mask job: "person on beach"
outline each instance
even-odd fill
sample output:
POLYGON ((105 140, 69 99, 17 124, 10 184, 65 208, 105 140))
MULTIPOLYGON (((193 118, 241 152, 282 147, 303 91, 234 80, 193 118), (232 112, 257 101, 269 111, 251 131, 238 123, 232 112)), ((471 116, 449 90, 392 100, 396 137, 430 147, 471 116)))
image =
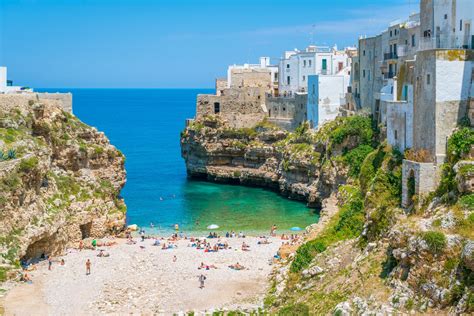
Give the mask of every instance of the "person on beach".
POLYGON ((204 282, 206 279, 206 275, 205 277, 202 273, 199 277, 200 287, 200 289, 203 289, 204 287, 204 282))
POLYGON ((80 240, 79 245, 79 251, 82 251, 83 247, 84 247, 83 240, 80 240))
POLYGON ((90 259, 87 259, 86 264, 86 275, 90 275, 91 273, 91 264, 90 259))
POLYGON ((52 258, 50 257, 48 257, 48 270, 51 271, 52 269, 52 258))
POLYGON ((175 256, 174 254, 173 261, 174 262, 178 261, 177 260, 176 254, 175 256))
POLYGON ((61 259, 60 265, 63 266, 65 265, 65 260, 63 259, 61 259))
POLYGON ((276 232, 277 227, 274 223, 274 225, 272 225, 271 230, 270 236, 271 234, 271 236, 275 236, 275 232, 276 232))

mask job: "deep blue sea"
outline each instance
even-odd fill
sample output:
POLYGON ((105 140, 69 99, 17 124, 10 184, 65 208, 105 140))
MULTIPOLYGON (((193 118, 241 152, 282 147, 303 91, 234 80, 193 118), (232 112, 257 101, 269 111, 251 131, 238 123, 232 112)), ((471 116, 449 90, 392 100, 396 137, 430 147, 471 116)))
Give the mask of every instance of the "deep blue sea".
POLYGON ((73 113, 86 123, 96 127, 107 135, 111 141, 126 157, 127 183, 121 194, 124 198, 128 208, 127 222, 148 228, 152 222, 157 233, 167 233, 172 231, 174 224, 178 224, 183 231, 206 231, 206 227, 211 224, 218 224, 222 232, 230 230, 253 232, 267 232, 274 223, 282 230, 288 230, 293 227, 304 227, 319 220, 315 211, 306 207, 304 203, 289 200, 273 192, 263 189, 229 185, 221 185, 187 179, 185 165, 180 155, 180 131, 183 130, 186 118, 194 117, 197 93, 212 93, 212 90, 176 89, 36 89, 37 91, 64 92, 68 91, 73 93, 73 113))

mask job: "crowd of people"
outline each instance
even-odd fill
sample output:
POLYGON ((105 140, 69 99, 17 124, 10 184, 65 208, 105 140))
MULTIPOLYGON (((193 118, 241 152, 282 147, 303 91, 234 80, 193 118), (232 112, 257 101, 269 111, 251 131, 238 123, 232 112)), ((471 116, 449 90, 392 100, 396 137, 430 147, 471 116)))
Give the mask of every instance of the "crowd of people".
MULTIPOLYGON (((237 233, 233 230, 225 233, 225 237, 220 236, 217 232, 211 232, 204 238, 187 237, 183 232, 176 232, 172 234, 167 238, 163 237, 147 236, 145 230, 141 229, 138 233, 139 237, 139 245, 143 250, 147 245, 146 241, 150 239, 152 240, 151 246, 159 247, 163 250, 170 250, 178 248, 178 241, 183 240, 188 241, 188 246, 207 253, 223 251, 233 249, 229 244, 227 239, 232 238, 246 238, 245 234, 242 232, 237 233)), ((94 239, 86 243, 82 240, 78 243, 77 249, 80 251, 86 249, 98 251, 97 258, 109 257, 112 253, 98 247, 110 247, 116 245, 118 241, 112 240, 104 241, 94 239)), ((46 260, 48 265, 48 270, 52 270, 55 263, 59 262, 60 267, 65 265, 65 260, 56 261, 53 257, 43 254, 36 262, 22 263, 23 270, 19 277, 20 281, 32 283, 32 279, 28 272, 36 270, 36 263, 42 260, 46 260)), ((291 245, 301 242, 301 237, 296 234, 281 234, 282 245, 291 245)), ((130 230, 125 231, 126 244, 131 245, 136 245, 135 234, 130 230)), ((217 265, 201 263, 198 267, 199 270, 205 270, 218 269, 217 265)), ((260 236, 257 245, 266 245, 271 243, 268 236, 260 236)), ((239 271, 247 268, 238 262, 227 267, 231 269, 239 271)), ((86 275, 91 275, 92 262, 88 258, 85 262, 86 275)), ((243 252, 251 251, 251 246, 244 240, 239 248, 243 252)), ((276 237, 277 225, 272 225, 270 232, 270 237, 276 237)), ((201 274, 199 277, 200 288, 204 288, 204 282, 207 277, 201 274)), ((177 262, 177 256, 173 255, 173 262, 177 262)), ((274 258, 279 258, 278 253, 274 258)))

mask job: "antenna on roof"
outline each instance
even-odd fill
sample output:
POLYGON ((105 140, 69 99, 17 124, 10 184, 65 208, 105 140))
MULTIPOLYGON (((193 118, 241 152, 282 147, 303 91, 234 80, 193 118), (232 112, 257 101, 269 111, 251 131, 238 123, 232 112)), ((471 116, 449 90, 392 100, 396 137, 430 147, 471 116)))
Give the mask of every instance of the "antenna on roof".
POLYGON ((310 34, 310 45, 314 45, 314 36, 315 28, 315 24, 312 24, 310 34))

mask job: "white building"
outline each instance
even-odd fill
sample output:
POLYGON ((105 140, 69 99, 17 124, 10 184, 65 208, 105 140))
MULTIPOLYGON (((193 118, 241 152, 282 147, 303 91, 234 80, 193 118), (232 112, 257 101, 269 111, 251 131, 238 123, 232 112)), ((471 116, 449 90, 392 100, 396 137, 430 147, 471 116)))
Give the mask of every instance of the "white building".
POLYGON ((339 51, 336 46, 332 48, 326 47, 310 46, 303 51, 286 51, 284 57, 280 62, 279 77, 279 94, 291 94, 297 92, 307 92, 308 88, 308 78, 312 75, 339 75, 345 72, 350 71, 351 63, 347 50, 339 51))
POLYGON ((312 128, 316 128, 324 124, 324 123, 335 119, 339 113, 341 106, 345 104, 345 93, 349 85, 350 80, 350 76, 348 72, 335 75, 310 75, 308 81, 308 91, 307 114, 307 118, 312 128))
POLYGON ((420 49, 453 48, 474 49, 473 21, 474 11, 474 1, 470 0, 424 0, 420 2, 421 12, 424 12, 422 21, 423 29, 421 30, 422 40, 420 44, 420 49))
POLYGON ((1 68, 0 66, 0 93, 16 93, 21 92, 25 90, 23 87, 19 86, 14 86, 12 85, 12 81, 8 80, 7 71, 7 67, 2 66, 1 68))

